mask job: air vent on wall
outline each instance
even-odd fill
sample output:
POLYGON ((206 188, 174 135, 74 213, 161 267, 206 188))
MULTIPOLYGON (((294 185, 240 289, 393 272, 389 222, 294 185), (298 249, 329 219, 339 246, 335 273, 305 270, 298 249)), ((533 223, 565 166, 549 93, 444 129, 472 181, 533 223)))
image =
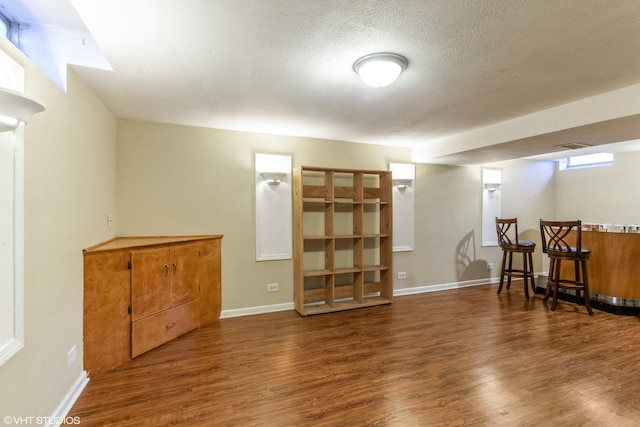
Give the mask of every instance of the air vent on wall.
POLYGON ((591 144, 572 142, 572 143, 568 143, 557 145, 555 146, 565 149, 571 150, 589 147, 593 146, 591 144))

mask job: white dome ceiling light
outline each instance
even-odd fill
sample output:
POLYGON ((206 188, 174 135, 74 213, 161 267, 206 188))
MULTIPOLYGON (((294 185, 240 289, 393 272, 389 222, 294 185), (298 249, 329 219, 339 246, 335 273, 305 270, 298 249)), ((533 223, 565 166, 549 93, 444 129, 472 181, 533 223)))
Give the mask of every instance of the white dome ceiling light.
POLYGON ((373 53, 365 56, 357 60, 353 66, 354 71, 361 77, 366 84, 375 87, 384 87, 389 85, 395 81, 402 71, 406 69, 408 65, 407 59, 400 55, 392 53, 373 53))

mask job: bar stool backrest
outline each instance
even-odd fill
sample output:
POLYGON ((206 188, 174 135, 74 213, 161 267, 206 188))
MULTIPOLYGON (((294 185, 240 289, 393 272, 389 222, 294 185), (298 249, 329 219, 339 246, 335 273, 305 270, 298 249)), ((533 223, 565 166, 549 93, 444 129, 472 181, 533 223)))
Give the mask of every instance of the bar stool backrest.
POLYGON ((503 248, 516 247, 519 245, 518 236, 518 231, 517 218, 500 219, 496 217, 495 219, 496 225, 496 229, 498 238, 499 246, 503 248))
POLYGON ((543 253, 559 253, 568 254, 575 253, 579 255, 582 251, 581 239, 582 235, 582 228, 580 220, 570 221, 547 221, 540 219, 540 226, 543 253), (572 245, 567 239, 571 231, 575 231, 575 243, 572 245))

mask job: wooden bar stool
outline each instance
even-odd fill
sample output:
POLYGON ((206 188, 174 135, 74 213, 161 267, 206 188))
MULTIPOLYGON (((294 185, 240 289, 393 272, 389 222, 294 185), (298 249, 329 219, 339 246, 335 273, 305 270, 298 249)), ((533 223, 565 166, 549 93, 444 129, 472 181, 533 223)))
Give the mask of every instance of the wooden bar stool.
POLYGON ((591 253, 589 249, 583 248, 581 243, 582 233, 581 221, 545 221, 541 219, 540 224, 543 252, 547 254, 550 260, 549 276, 543 301, 547 301, 553 288, 554 295, 551 310, 555 311, 557 304, 558 288, 575 289, 577 303, 580 304, 580 294, 582 290, 585 307, 589 315, 593 315, 590 303, 590 296, 588 284, 587 263, 591 253), (574 263, 574 279, 561 277, 561 269, 562 261, 569 261, 574 263))
POLYGON ((524 281, 524 289, 525 297, 529 299, 528 287, 529 281, 535 294, 535 287, 532 255, 535 250, 535 243, 530 241, 521 241, 518 237, 518 231, 517 218, 505 219, 500 219, 496 217, 495 220, 498 239, 499 244, 503 251, 500 281, 499 287, 497 293, 500 294, 502 290, 504 282, 504 278, 507 277, 507 289, 510 289, 512 277, 522 277, 524 281), (522 269, 513 268, 513 253, 522 253, 522 269))

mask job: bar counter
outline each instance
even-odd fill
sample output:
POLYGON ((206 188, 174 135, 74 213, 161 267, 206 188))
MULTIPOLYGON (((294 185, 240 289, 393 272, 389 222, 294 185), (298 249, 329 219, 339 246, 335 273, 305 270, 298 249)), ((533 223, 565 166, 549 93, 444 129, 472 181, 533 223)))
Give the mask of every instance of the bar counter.
MULTIPOLYGON (((590 299, 600 308, 606 311, 622 314, 637 314, 640 310, 640 227, 633 225, 621 225, 583 224, 582 239, 582 247, 591 249, 591 255, 587 263, 590 295, 590 299)), ((573 263, 563 262, 561 276, 573 277, 573 263)), ((546 278, 541 277, 545 280, 539 280, 537 285, 543 292, 546 287, 546 278)), ((570 290, 567 294, 573 294, 570 290)))

